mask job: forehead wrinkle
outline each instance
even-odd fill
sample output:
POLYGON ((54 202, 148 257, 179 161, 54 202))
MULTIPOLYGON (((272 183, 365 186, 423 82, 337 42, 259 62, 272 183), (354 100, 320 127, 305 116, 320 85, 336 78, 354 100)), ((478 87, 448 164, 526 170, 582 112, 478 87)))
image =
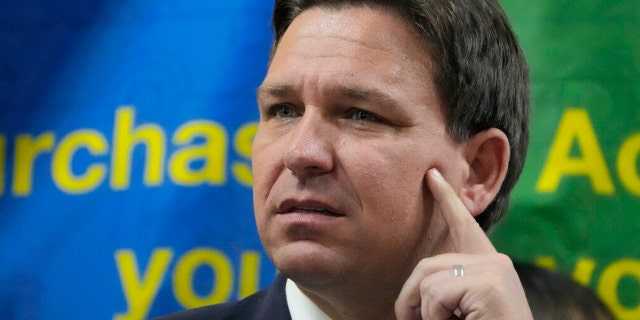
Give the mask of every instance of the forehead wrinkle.
POLYGON ((384 76, 387 81, 394 82, 398 82, 407 75, 410 71, 420 70, 425 81, 431 80, 433 68, 430 55, 426 50, 422 49, 408 53, 403 50, 396 52, 397 47, 392 47, 386 46, 387 42, 373 42, 355 38, 349 35, 316 35, 309 31, 289 40, 296 44, 289 52, 301 59, 321 59, 339 57, 355 60, 367 64, 372 67, 383 67, 389 74, 379 74, 380 77, 384 76), (337 41, 326 41, 329 39, 334 39, 341 40, 349 44, 345 46, 340 45, 337 41), (364 48, 370 52, 366 55, 362 55, 359 50, 364 48), (330 49, 328 52, 323 49, 330 49))
POLYGON ((297 37, 298 47, 303 49, 302 52, 311 49, 315 54, 316 50, 311 48, 319 46, 325 46, 326 42, 330 42, 332 48, 339 47, 341 46, 336 43, 340 41, 355 44, 371 50, 383 53, 387 55, 394 55, 391 48, 380 45, 386 45, 385 42, 370 43, 370 41, 366 41, 358 38, 347 35, 331 34, 333 35, 317 35, 310 32, 305 32, 297 37), (333 41, 327 41, 329 40, 335 40, 333 41))

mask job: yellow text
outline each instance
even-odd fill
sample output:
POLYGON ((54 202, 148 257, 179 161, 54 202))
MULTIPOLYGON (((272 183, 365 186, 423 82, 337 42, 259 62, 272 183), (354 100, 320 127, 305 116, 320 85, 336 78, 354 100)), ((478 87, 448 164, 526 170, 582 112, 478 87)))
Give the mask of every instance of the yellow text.
MULTIPOLYGON (((585 109, 577 108, 570 108, 565 110, 561 118, 556 132, 549 150, 548 156, 536 185, 536 190, 541 193, 552 193, 557 190, 562 180, 571 177, 582 177, 588 179, 594 193, 601 195, 610 195, 616 192, 611 172, 605 160, 604 155, 588 113, 585 109), (579 155, 571 154, 574 145, 579 155)), ((631 136, 623 141, 618 153, 616 166, 617 174, 623 187, 630 193, 636 196, 640 196, 640 175, 637 164, 640 153, 640 133, 631 136)))
POLYGON ((258 126, 254 123, 246 123, 235 132, 231 142, 226 128, 213 120, 197 119, 185 122, 172 133, 170 142, 167 142, 167 132, 161 125, 154 123, 137 123, 135 107, 124 105, 115 111, 113 130, 110 140, 106 134, 90 128, 76 129, 58 139, 56 133, 51 131, 38 134, 18 134, 13 141, 13 168, 7 168, 8 141, 6 136, 0 134, 0 197, 5 195, 5 178, 11 179, 10 195, 18 197, 28 197, 34 192, 34 181, 43 181, 34 179, 35 162, 50 160, 50 175, 52 181, 58 189, 67 194, 77 195, 89 193, 107 183, 112 190, 127 190, 131 185, 134 150, 143 154, 144 160, 141 170, 143 174, 141 183, 148 187, 162 186, 167 176, 173 184, 181 186, 198 186, 202 185, 219 186, 228 183, 227 171, 240 185, 251 186, 253 180, 250 162, 252 141, 258 126), (83 161, 77 161, 79 153, 88 154, 83 161), (235 157, 231 157, 229 149, 235 151, 235 157), (230 158, 236 159, 228 164, 230 158))
MULTIPOLYGON (((610 309, 619 320, 631 320, 640 319, 640 301, 636 300, 637 304, 633 306, 625 305, 620 296, 619 285, 623 279, 634 280, 640 287, 640 261, 632 259, 621 259, 613 262, 606 266, 595 283, 594 279, 595 271, 597 264, 595 260, 587 258, 580 258, 576 264, 572 276, 575 281, 585 286, 591 286, 595 287, 596 292, 601 299, 610 309)), ((550 269, 557 269, 555 259, 548 257, 539 257, 536 262, 537 265, 550 269)))
POLYGON ((230 259, 225 253, 215 249, 202 247, 193 249, 178 257, 172 269, 173 250, 169 248, 157 248, 152 251, 146 266, 142 267, 137 263, 138 259, 134 251, 127 249, 118 250, 115 254, 115 260, 128 309, 124 312, 113 315, 113 320, 141 320, 147 317, 159 290, 168 273, 171 273, 171 287, 176 301, 185 309, 224 302, 232 298, 232 291, 236 288, 237 298, 241 299, 257 291, 259 287, 261 256, 259 252, 251 250, 242 252, 238 268, 234 267, 230 259), (204 294, 196 292, 194 285, 194 279, 196 270, 203 267, 212 270, 214 280, 212 286, 208 292, 204 294))

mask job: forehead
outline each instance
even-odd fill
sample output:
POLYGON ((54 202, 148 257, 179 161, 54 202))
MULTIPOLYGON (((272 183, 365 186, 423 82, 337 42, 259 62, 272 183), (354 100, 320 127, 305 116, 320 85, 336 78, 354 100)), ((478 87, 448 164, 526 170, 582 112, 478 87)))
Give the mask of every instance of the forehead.
POLYGON ((342 40, 356 39, 364 44, 369 44, 373 47, 388 48, 397 46, 404 51, 409 48, 414 49, 417 44, 421 52, 412 52, 421 55, 426 53, 426 46, 419 45, 421 41, 419 36, 398 13, 390 9, 360 6, 346 6, 335 8, 319 6, 306 9, 295 18, 285 33, 290 38, 294 36, 333 36, 342 40), (396 41, 401 39, 404 41, 396 41))
MULTIPOLYGON (((265 82, 273 81, 277 82, 281 79, 291 80, 293 76, 313 74, 334 84, 343 81, 357 81, 365 86, 370 86, 366 83, 373 81, 378 85, 432 85, 431 60, 423 43, 414 31, 395 13, 364 7, 346 7, 338 9, 332 9, 321 7, 314 7, 304 11, 293 21, 283 36, 276 49, 265 82)), ((421 92, 432 92, 431 88, 422 88, 421 92)))

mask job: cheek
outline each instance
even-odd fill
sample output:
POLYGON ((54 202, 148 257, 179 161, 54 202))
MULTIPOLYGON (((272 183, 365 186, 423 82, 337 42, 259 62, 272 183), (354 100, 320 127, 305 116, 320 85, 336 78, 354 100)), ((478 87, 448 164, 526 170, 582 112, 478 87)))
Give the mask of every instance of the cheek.
POLYGON ((268 145, 254 143, 252 157, 253 191, 254 205, 257 211, 263 207, 264 203, 270 192, 271 188, 276 180, 283 165, 281 160, 277 155, 277 153, 272 152, 268 145))
POLYGON ((425 160, 410 156, 410 151, 390 153, 388 149, 369 152, 368 157, 362 157, 362 161, 354 164, 354 168, 345 168, 352 171, 351 179, 363 206, 363 210, 381 215, 388 222, 395 222, 403 216, 415 215, 417 211, 423 210, 424 190, 425 186, 424 177, 427 167, 425 160))
POLYGON ((405 261, 400 256, 413 252, 423 244, 431 219, 431 209, 425 208, 425 199, 420 178, 412 178, 413 182, 409 183, 406 178, 405 183, 400 183, 397 175, 391 179, 381 181, 379 185, 371 187, 372 191, 366 192, 361 200, 363 205, 362 226, 365 238, 371 243, 371 247, 377 248, 390 256, 405 261))

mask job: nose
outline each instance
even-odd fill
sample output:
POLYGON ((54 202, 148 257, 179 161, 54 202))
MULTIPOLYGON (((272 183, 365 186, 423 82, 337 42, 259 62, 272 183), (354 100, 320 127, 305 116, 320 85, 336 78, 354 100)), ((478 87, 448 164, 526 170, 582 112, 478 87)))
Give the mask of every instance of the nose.
POLYGON ((335 140, 331 126, 323 120, 321 115, 314 115, 313 112, 305 112, 294 128, 290 133, 290 138, 288 147, 284 156, 284 165, 297 176, 301 178, 319 175, 332 171, 334 165, 333 144, 335 140))

